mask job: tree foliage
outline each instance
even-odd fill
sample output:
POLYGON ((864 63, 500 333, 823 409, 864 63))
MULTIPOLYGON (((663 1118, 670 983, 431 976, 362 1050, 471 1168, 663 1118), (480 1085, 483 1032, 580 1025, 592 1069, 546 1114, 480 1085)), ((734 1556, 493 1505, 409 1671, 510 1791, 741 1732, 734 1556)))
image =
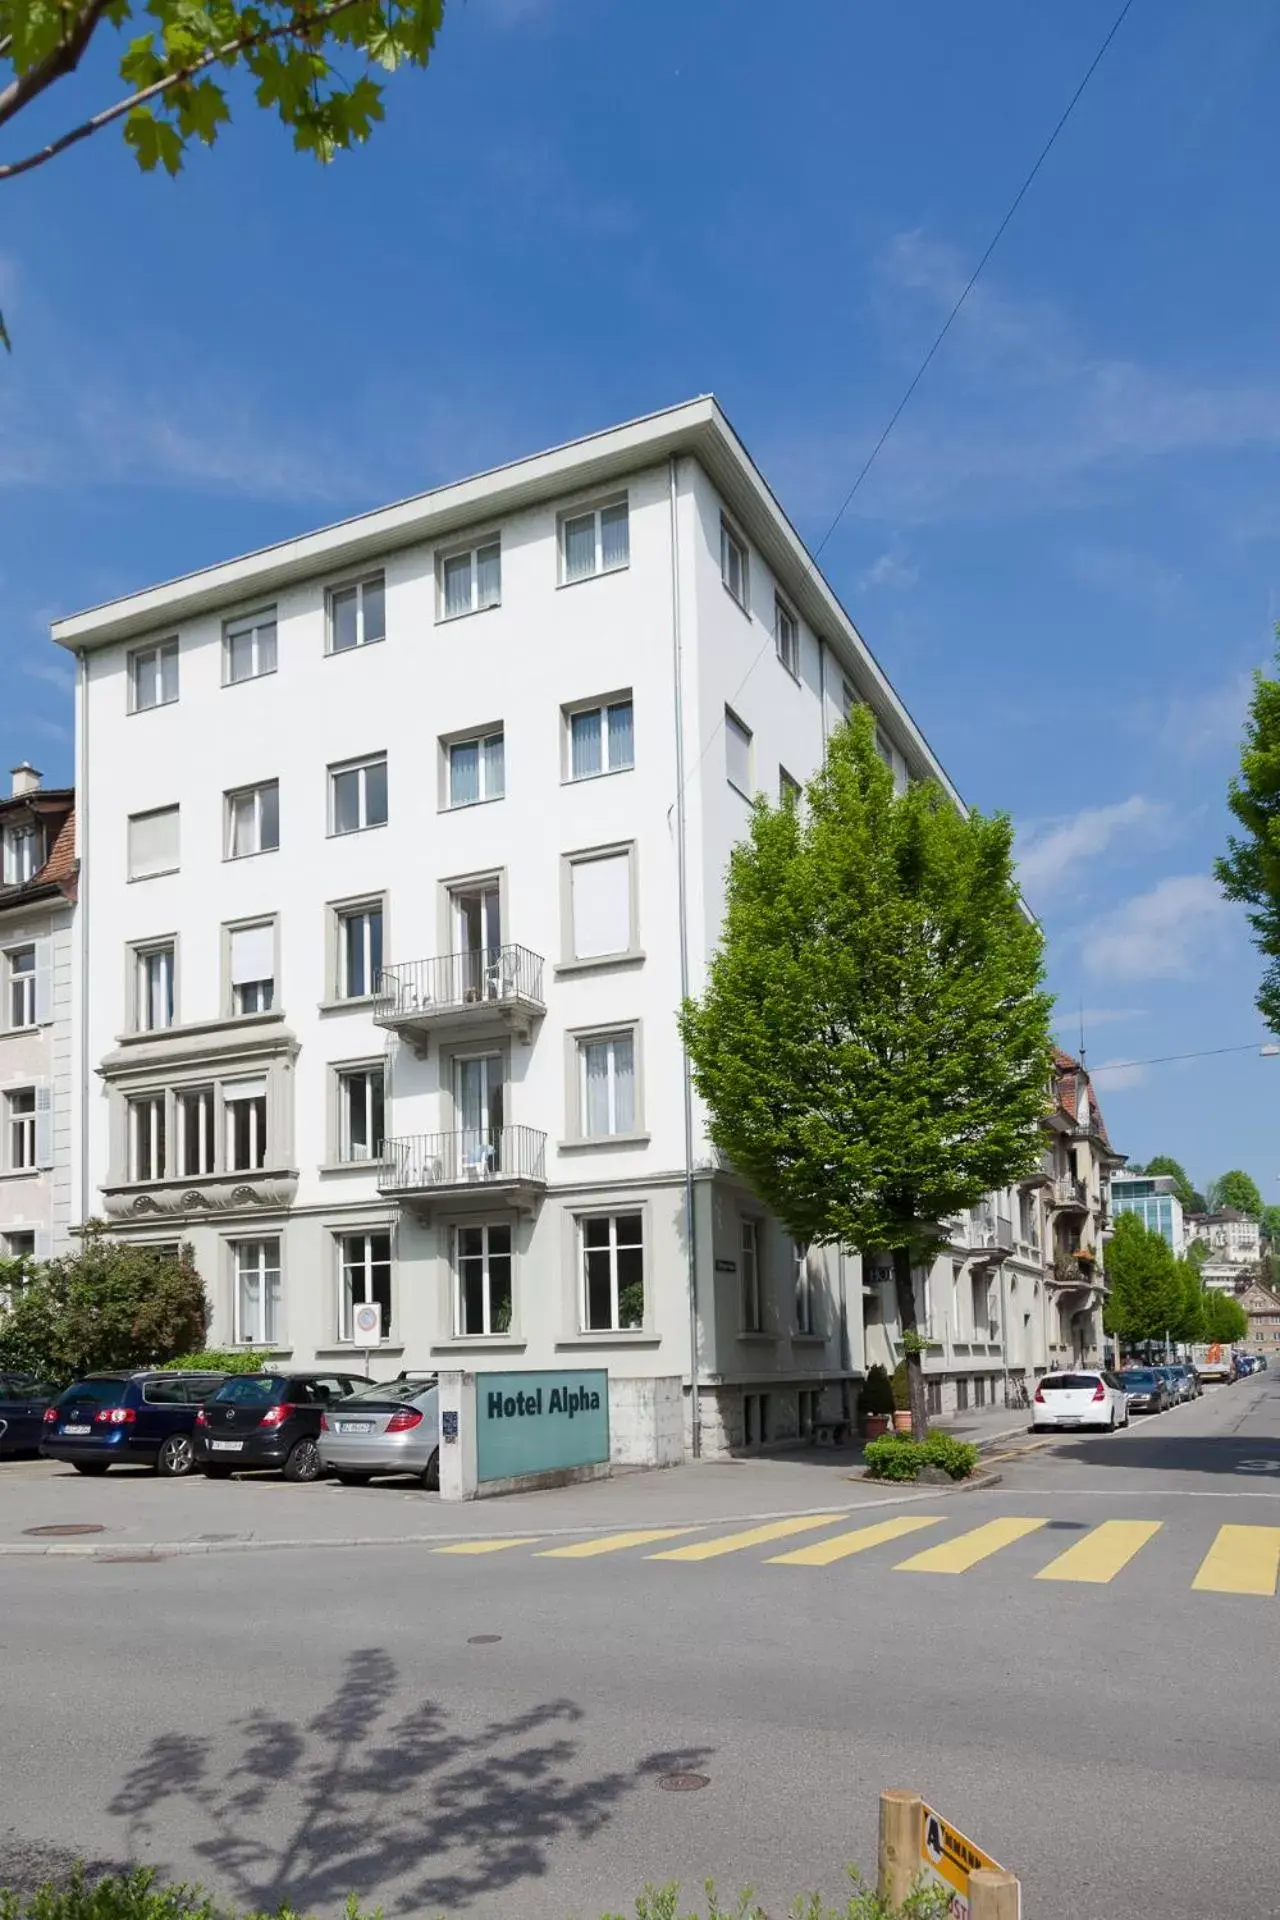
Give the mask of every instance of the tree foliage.
POLYGON ((1213 1342, 1231 1343, 1245 1339, 1248 1331, 1247 1314, 1238 1301, 1220 1290, 1208 1289, 1204 1295, 1203 1339, 1213 1342))
POLYGON ((1263 1206, 1259 1217, 1263 1236, 1274 1250, 1280 1245, 1280 1205, 1271 1204, 1263 1206))
POLYGON ((187 1246, 176 1256, 113 1241, 101 1221, 85 1226, 80 1251, 35 1267, 0 1316, 0 1366, 66 1383, 90 1371, 161 1364, 177 1353, 202 1346, 207 1318, 204 1288, 187 1246))
POLYGON ((1161 1233, 1147 1227, 1137 1214, 1120 1214, 1107 1250, 1106 1272, 1110 1290, 1104 1309, 1105 1330, 1129 1344, 1162 1339, 1182 1323, 1188 1306, 1180 1265, 1161 1233))
MULTIPOLYGON (((1040 932, 1023 912, 1012 874, 1010 825, 1004 817, 961 816, 935 783, 920 782, 900 796, 875 747, 873 716, 864 708, 832 736, 825 765, 809 784, 805 805, 754 803, 749 835, 731 857, 722 940, 702 999, 684 1007, 683 1030, 715 1143, 800 1242, 891 1250, 903 1333, 917 1332, 912 1265, 929 1262, 947 1236, 941 1223, 1038 1166, 1051 1051, 1040 932)), ((924 1429, 923 1375, 908 1341, 913 1420, 924 1429)))
POLYGON ((1152 1177, 1161 1176, 1172 1176, 1176 1182, 1175 1191, 1182 1207, 1187 1211, 1195 1210, 1194 1204, 1198 1196, 1185 1169, 1180 1162, 1168 1155, 1156 1155, 1141 1167, 1132 1167, 1130 1171, 1152 1177))
POLYGON ((1264 1209, 1259 1187, 1249 1174, 1239 1169, 1232 1169, 1210 1182, 1209 1190, 1213 1209, 1231 1208, 1259 1220, 1264 1209))
POLYGON ((1272 1032, 1280 1032, 1280 679, 1256 672, 1254 688, 1242 744, 1239 775, 1229 783, 1228 804, 1242 831, 1229 837, 1227 854, 1215 862, 1215 872, 1227 898, 1246 905, 1255 945, 1266 963, 1255 1002, 1272 1032))

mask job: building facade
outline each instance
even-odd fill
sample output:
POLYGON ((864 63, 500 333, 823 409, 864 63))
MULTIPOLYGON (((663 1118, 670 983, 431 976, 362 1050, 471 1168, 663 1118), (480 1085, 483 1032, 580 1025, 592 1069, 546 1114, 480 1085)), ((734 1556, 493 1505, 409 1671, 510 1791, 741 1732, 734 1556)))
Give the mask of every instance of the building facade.
POLYGON ((1280 1294, 1255 1277, 1249 1280, 1236 1296, 1248 1317, 1248 1351, 1265 1356, 1270 1363, 1280 1360, 1280 1294))
POLYGON ((71 1150, 74 1100, 72 1026, 73 928, 77 887, 74 798, 71 789, 45 790, 39 773, 26 762, 13 770, 10 796, 0 803, 0 1106, 0 1258, 46 1258, 65 1249, 72 1219, 71 1150))
POLYGON ((1116 1170, 1111 1177, 1111 1210, 1114 1218, 1124 1213, 1135 1213, 1148 1229, 1160 1233, 1177 1257, 1184 1255, 1188 1241, 1182 1206, 1176 1190, 1177 1180, 1171 1175, 1152 1176, 1116 1170))
POLYGON ((1236 1209, 1222 1208, 1215 1212, 1191 1216, 1190 1238, 1208 1250, 1201 1268, 1201 1276, 1205 1285, 1221 1291, 1233 1292, 1260 1258, 1262 1250, 1261 1228, 1258 1221, 1236 1209))
POLYGON ((316 1362, 357 1357, 356 1307, 382 1309, 370 1367, 608 1368, 616 1457, 646 1462, 789 1438, 842 1411, 863 1364, 863 1268, 857 1257, 798 1249, 714 1152, 674 1024, 683 994, 699 990, 721 926, 724 869, 757 793, 788 794, 819 767, 830 728, 858 701, 872 704, 896 776, 948 780, 713 401, 702 400, 73 617, 53 631, 78 657, 79 806, 85 873, 76 1048, 86 1091, 75 1166, 79 1209, 148 1244, 191 1241, 212 1302, 211 1339, 316 1362))

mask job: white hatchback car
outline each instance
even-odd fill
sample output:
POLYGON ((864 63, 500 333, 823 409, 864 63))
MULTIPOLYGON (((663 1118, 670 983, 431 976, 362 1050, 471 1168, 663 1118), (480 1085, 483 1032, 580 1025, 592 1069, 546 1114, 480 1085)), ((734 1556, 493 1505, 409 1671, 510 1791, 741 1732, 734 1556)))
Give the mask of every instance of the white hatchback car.
POLYGON ((1098 1428, 1110 1431, 1129 1425, 1128 1397, 1118 1377, 1109 1371, 1085 1370, 1045 1374, 1038 1382, 1032 1404, 1032 1430, 1098 1428))

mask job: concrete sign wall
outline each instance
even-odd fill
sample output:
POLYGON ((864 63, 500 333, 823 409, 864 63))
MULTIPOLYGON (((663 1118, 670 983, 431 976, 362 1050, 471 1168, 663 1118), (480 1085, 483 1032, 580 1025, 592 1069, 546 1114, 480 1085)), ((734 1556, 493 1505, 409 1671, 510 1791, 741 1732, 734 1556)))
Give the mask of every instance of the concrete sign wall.
POLYGON ((482 1373, 475 1374, 475 1465, 478 1482, 487 1482, 609 1463, 610 1453, 608 1374, 603 1369, 554 1372, 482 1373))

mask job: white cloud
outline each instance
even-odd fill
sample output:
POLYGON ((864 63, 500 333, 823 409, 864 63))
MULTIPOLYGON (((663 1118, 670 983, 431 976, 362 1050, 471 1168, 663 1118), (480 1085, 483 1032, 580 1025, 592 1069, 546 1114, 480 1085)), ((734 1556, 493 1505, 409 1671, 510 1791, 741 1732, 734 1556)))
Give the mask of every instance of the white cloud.
POLYGON ((1147 1078, 1147 1068, 1140 1063, 1126 1062, 1103 1062, 1095 1064, 1091 1061, 1088 1068, 1092 1077, 1103 1076, 1098 1090, 1100 1094, 1108 1096, 1113 1093, 1143 1085, 1147 1078))
POLYGON ((1207 874, 1173 875, 1096 920, 1082 935, 1084 965, 1095 975, 1119 980, 1191 978, 1219 949, 1236 914, 1207 874))
POLYGON ((1148 831, 1167 812, 1163 806, 1136 794, 1122 803, 1083 809, 1073 816, 1048 825, 1019 842, 1017 865, 1019 883, 1029 896, 1058 889, 1077 868, 1104 852, 1119 833, 1138 826, 1148 831))
POLYGON ((901 551, 888 550, 879 555, 858 582, 860 590, 907 590, 916 584, 919 577, 918 570, 901 551))
POLYGON ((1159 728, 1160 743, 1169 752, 1198 760, 1239 745, 1253 684, 1251 671, 1242 671, 1216 686, 1182 689, 1171 695, 1159 728))

